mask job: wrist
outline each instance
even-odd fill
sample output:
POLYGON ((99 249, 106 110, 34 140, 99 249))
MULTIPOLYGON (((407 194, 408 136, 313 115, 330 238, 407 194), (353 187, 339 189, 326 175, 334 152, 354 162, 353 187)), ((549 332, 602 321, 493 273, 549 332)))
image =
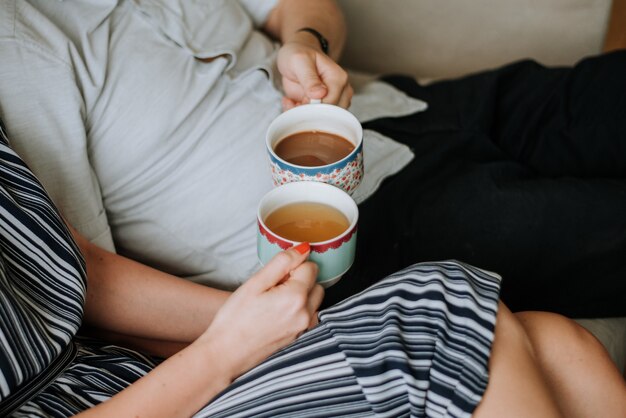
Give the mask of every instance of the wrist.
POLYGON ((288 38, 283 43, 296 43, 313 49, 321 53, 325 53, 320 43, 316 37, 312 34, 306 31, 298 31, 294 33, 288 38))
POLYGON ((317 30, 313 28, 309 27, 303 27, 296 32, 299 33, 307 33, 315 37, 319 44, 321 50, 324 54, 329 55, 329 43, 327 39, 317 30))
POLYGON ((220 339, 216 339, 215 336, 209 336, 206 332, 192 344, 194 350, 200 351, 212 369, 220 382, 225 387, 229 385, 242 373, 230 350, 220 343, 220 339))

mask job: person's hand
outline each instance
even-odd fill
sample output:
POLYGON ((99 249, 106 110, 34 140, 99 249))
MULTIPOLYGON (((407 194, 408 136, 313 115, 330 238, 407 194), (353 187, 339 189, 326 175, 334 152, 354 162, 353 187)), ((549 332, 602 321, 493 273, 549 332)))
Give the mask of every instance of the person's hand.
POLYGON ((353 90, 349 83, 348 76, 345 70, 329 57, 322 52, 308 45, 295 41, 288 41, 279 49, 277 64, 282 77, 282 82, 285 95, 282 103, 285 111, 298 105, 309 103, 311 99, 321 99, 323 103, 334 104, 346 108, 350 106, 353 90))
POLYGON ((199 339, 208 343, 211 348, 210 355, 219 356, 219 360, 227 376, 231 380, 258 364, 272 354, 293 341, 312 324, 316 324, 316 313, 324 294, 323 288, 316 283, 317 267, 314 263, 305 261, 309 251, 309 245, 305 243, 278 254, 263 268, 233 293, 219 311, 209 328, 199 339))

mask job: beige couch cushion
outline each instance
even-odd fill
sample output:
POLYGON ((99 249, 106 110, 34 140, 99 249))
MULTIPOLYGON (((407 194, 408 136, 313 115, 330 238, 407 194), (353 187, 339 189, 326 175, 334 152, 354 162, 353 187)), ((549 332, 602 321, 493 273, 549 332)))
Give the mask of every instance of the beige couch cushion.
POLYGON ((349 29, 348 42, 343 61, 348 68, 377 73, 399 72, 413 74, 420 78, 437 78, 454 76, 496 66, 521 58, 532 57, 546 64, 556 65, 573 63, 583 56, 597 53, 601 50, 610 11, 611 0, 360 0, 339 0, 345 14, 349 29))

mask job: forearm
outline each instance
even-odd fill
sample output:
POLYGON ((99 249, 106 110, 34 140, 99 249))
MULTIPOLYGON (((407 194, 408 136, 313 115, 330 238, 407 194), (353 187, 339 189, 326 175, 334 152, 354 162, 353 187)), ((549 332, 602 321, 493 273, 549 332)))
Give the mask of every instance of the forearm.
POLYGON ((88 279, 85 313, 85 323, 96 328, 124 335, 156 340, 187 343, 193 341, 206 330, 216 313, 231 293, 214 289, 177 278, 101 249, 75 234, 76 239, 86 259, 88 279))
POLYGON ((339 58, 344 47, 346 36, 346 28, 343 14, 334 0, 281 0, 277 7, 272 11, 264 28, 269 34, 282 42, 295 41, 302 42, 319 49, 319 42, 311 33, 298 31, 303 28, 308 27, 318 30, 329 42, 329 54, 335 61, 339 58))
POLYGON ((276 256, 227 299, 206 331, 190 345, 166 360, 148 374, 109 400, 85 412, 82 416, 115 417, 120 416, 189 417, 212 399, 236 378, 291 342, 305 330, 318 308, 324 293, 320 285, 316 284, 317 268, 315 264, 305 261, 309 254, 309 245, 303 243, 276 256))

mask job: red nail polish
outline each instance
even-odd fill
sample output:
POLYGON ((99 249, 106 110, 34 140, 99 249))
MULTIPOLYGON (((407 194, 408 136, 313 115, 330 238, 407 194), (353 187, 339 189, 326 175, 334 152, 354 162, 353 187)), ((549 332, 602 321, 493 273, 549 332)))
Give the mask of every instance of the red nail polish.
POLYGON ((294 249, 300 253, 300 254, 304 254, 310 251, 310 245, 308 242, 304 242, 294 247, 294 249))

